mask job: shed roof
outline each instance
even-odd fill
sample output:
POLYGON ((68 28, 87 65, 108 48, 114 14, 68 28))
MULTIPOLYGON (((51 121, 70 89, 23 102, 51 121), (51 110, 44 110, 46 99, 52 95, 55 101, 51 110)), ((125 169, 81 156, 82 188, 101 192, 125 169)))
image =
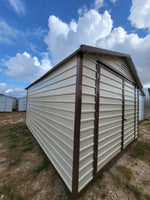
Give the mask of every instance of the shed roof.
POLYGON ((83 53, 87 53, 92 54, 114 56, 121 57, 125 59, 130 69, 131 73, 133 76, 140 89, 144 88, 143 87, 139 78, 135 67, 131 57, 130 55, 114 51, 112 51, 100 48, 90 46, 86 45, 81 45, 79 49, 78 49, 66 58, 63 60, 50 70, 41 77, 34 82, 29 85, 26 89, 27 89, 32 86, 46 77, 58 68, 63 64, 69 60, 71 58, 80 52, 83 53))

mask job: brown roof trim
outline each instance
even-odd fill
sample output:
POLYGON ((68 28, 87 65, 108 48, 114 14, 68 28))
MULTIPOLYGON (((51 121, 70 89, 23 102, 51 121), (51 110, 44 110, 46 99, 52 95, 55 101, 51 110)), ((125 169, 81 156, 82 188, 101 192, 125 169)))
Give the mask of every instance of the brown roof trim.
POLYGON ((140 89, 143 88, 143 87, 139 78, 133 62, 130 56, 130 55, 118 52, 108 50, 100 48, 90 46, 86 45, 84 45, 82 44, 79 49, 78 49, 74 52, 59 63, 54 67, 51 69, 45 74, 34 82, 32 83, 27 87, 24 89, 27 89, 32 86, 36 83, 40 81, 46 77, 58 68, 63 64, 73 57, 74 56, 78 54, 79 52, 83 53, 100 54, 114 56, 122 57, 125 58, 126 61, 130 68, 132 74, 138 85, 140 89))
POLYGON ((80 48, 81 46, 81 50, 84 54, 84 52, 87 53, 89 53, 102 54, 114 56, 125 57, 130 57, 130 55, 118 52, 113 51, 100 48, 90 46, 86 45, 81 45, 80 48))

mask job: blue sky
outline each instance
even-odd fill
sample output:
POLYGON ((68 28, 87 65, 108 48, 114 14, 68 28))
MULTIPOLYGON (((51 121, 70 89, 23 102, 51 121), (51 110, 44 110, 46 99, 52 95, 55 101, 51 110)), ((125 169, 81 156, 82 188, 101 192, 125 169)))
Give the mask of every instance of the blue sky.
POLYGON ((122 52, 130 54, 134 62, 143 85, 143 86, 150 87, 150 61, 149 57, 150 47, 150 0, 124 0, 85 0, 81 1, 77 0, 54 1, 50 0, 1 0, 0 3, 0 93, 15 96, 24 96, 25 92, 24 88, 45 73, 57 63, 78 48, 81 44, 85 44, 122 52))

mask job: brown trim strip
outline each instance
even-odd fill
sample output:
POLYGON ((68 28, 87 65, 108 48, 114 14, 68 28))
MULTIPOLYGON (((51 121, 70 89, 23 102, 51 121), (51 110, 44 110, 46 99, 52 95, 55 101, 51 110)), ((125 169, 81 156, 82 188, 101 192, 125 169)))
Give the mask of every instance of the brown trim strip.
POLYGON ((98 137, 99 121, 99 97, 100 81, 100 70, 101 72, 100 68, 101 64, 99 63, 97 63, 96 66, 96 89, 95 94, 96 92, 95 101, 95 115, 94 130, 94 146, 93 161, 93 179, 96 179, 97 169, 97 163, 98 147, 98 137))
POLYGON ((122 133, 121 138, 121 151, 123 151, 124 145, 124 125, 125 117, 124 119, 125 115, 124 117, 125 113, 124 110, 125 112, 125 90, 124 92, 125 88, 125 81, 126 80, 122 79, 122 131, 121 135, 122 133))
POLYGON ((108 71, 114 74, 120 78, 122 78, 129 82, 130 83, 134 85, 136 84, 130 80, 126 77, 122 75, 122 74, 115 70, 110 67, 102 62, 98 60, 97 62, 101 63, 103 68, 104 68, 108 71))
POLYGON ((137 89, 137 137, 139 137, 139 89, 137 89))
POLYGON ((73 166, 72 183, 72 198, 75 199, 77 198, 78 191, 78 187, 79 171, 79 158, 80 140, 80 127, 81 115, 81 111, 82 93, 82 74, 83 58, 83 54, 79 53, 77 56, 77 66, 76 83, 76 89, 75 106, 75 116, 74 133, 74 139, 73 156, 73 166))

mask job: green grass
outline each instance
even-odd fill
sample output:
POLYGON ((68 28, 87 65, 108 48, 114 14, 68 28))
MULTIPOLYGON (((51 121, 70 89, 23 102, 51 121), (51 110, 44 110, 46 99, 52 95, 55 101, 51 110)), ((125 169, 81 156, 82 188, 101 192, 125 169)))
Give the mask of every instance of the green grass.
POLYGON ((3 186, 0 187, 0 192, 3 196, 4 194, 4 198, 5 200, 6 198, 5 197, 7 197, 7 199, 8 199, 13 200, 23 200, 23 199, 21 195, 14 192, 12 186, 8 185, 5 185, 3 186))
POLYGON ((38 173, 44 169, 46 169, 48 167, 49 163, 47 160, 43 160, 39 165, 40 166, 37 166, 34 170, 34 172, 38 173))
POLYGON ((23 141, 22 142, 22 146, 26 146, 34 144, 32 143, 34 142, 27 140, 23 141))
POLYGON ((30 146, 25 146, 27 147, 23 148, 22 152, 25 152, 30 151, 34 148, 33 147, 29 145, 30 146))
POLYGON ((150 194, 146 194, 144 195, 147 200, 150 200, 150 194))
POLYGON ((150 151, 150 144, 148 143, 142 142, 138 142, 134 148, 132 150, 130 154, 130 156, 134 158, 138 158, 144 161, 146 161, 150 160, 150 155, 149 157, 150 151))
POLYGON ((23 136, 27 136, 29 133, 26 131, 21 131, 21 135, 23 136))
POLYGON ((10 150, 16 147, 17 145, 13 143, 14 144, 10 144, 9 147, 10 150))
POLYGON ((101 196, 101 199, 105 199, 107 196, 106 192, 105 194, 104 192, 101 196))
POLYGON ((141 200, 142 194, 142 192, 140 191, 134 186, 130 184, 126 184, 126 188, 133 193, 135 197, 137 200, 141 200))
POLYGON ((15 165, 18 165, 20 163, 21 159, 21 155, 20 154, 18 155, 9 163, 9 167, 11 167, 15 165))
POLYGON ((117 185, 121 185, 122 183, 122 182, 119 176, 111 173, 110 171, 110 174, 112 178, 117 184, 117 185))
POLYGON ((150 122, 147 122, 142 125, 150 125, 150 122))
POLYGON ((130 182, 133 176, 133 174, 131 170, 125 166, 122 165, 118 165, 116 168, 120 173, 126 180, 128 182, 130 182))

